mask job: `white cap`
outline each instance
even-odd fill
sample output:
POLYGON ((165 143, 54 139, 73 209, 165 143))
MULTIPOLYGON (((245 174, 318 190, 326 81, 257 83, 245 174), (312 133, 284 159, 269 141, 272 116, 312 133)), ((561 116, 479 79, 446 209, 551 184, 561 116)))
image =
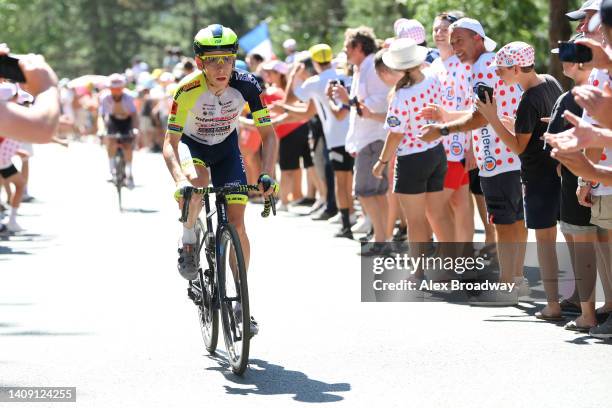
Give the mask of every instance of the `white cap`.
POLYGON ((270 71, 275 71, 281 74, 285 75, 287 74, 289 70, 287 64, 279 60, 268 60, 261 64, 263 70, 270 71))
POLYGON ((468 18, 462 18, 451 24, 451 29, 458 28, 462 28, 470 30, 481 36, 484 40, 484 45, 486 50, 490 52, 494 51, 497 45, 497 43, 485 35, 485 33, 481 23, 474 19, 468 18))
POLYGON ((282 45, 284 49, 295 49, 297 45, 297 43, 295 39, 290 38, 290 39, 285 40, 282 45))
POLYGON ((599 11, 601 4, 602 0, 586 0, 580 8, 580 9, 567 13, 566 14, 567 18, 573 21, 583 20, 586 16, 586 11, 599 11))

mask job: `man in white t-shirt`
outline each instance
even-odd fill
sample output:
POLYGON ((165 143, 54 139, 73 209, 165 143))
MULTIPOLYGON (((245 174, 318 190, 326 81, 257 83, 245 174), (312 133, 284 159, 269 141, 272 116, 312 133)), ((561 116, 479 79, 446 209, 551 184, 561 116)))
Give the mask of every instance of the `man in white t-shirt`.
POLYGON ((497 104, 500 117, 514 118, 522 91, 516 86, 507 86, 499 77, 491 65, 496 58, 493 52, 497 44, 485 35, 482 25, 474 19, 462 18, 451 25, 451 45, 459 60, 471 68, 470 86, 474 91, 472 95, 472 112, 447 112, 442 118, 446 123, 426 125, 422 139, 429 141, 456 132, 472 131, 472 147, 480 171, 481 183, 489 217, 489 223, 494 224, 497 238, 497 246, 500 268, 500 281, 509 284, 516 283, 511 291, 486 291, 481 293, 475 304, 512 305, 518 303, 518 293, 517 286, 524 283, 523 264, 527 234, 524 222, 522 191, 520 176, 521 163, 518 156, 511 151, 501 140, 487 121, 476 109, 477 90, 485 87, 492 88, 497 104))
POLYGON ((274 119, 272 123, 309 119, 315 115, 319 116, 322 124, 326 145, 330 152, 330 157, 334 174, 334 180, 337 186, 336 193, 336 202, 340 209, 350 208, 352 180, 353 159, 345 151, 346 136, 349 128, 349 118, 337 119, 331 109, 326 92, 329 82, 348 83, 350 78, 336 71, 332 64, 333 55, 331 47, 326 44, 317 44, 310 48, 309 52, 315 69, 318 74, 307 78, 303 64, 298 64, 289 79, 293 92, 298 99, 307 104, 305 108, 284 104, 280 106, 286 110, 286 114, 274 119), (339 156, 340 160, 334 159, 339 156))
POLYGON ((380 78, 377 74, 374 65, 374 56, 377 50, 375 32, 369 27, 348 28, 345 33, 344 50, 347 55, 348 62, 354 65, 355 71, 349 95, 347 88, 338 84, 333 87, 333 95, 336 101, 340 101, 345 109, 344 114, 349 113, 350 123, 346 144, 346 149, 348 153, 355 156, 355 194, 359 199, 365 212, 373 224, 375 242, 384 242, 388 240, 386 226, 388 211, 387 191, 388 187, 387 171, 383 172, 383 177, 379 179, 374 176, 371 171, 378 160, 382 152, 387 133, 378 120, 361 116, 361 105, 365 106, 372 113, 383 113, 387 111, 388 105, 388 97, 390 89, 380 78))

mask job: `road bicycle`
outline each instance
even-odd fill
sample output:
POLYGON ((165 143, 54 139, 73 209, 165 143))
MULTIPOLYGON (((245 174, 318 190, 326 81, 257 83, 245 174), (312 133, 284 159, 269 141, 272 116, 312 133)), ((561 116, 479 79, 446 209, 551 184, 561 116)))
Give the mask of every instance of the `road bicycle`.
MULTIPOLYGON (((183 189, 184 203, 179 221, 186 222, 189 212, 189 204, 193 194, 202 194, 205 217, 205 224, 199 217, 195 226, 197 241, 195 251, 199 277, 189 282, 188 295, 198 308, 201 331, 207 351, 214 356, 217 346, 219 327, 219 312, 229 362, 234 373, 242 375, 247 368, 251 335, 250 330, 251 319, 250 314, 246 268, 239 238, 235 228, 227 219, 227 195, 259 190, 257 185, 239 185, 235 186, 200 188, 187 187, 183 189), (215 194, 215 209, 211 212, 209 194, 215 194), (203 270, 200 263, 202 250, 208 266, 203 270), (213 230, 213 217, 217 213, 217 227, 213 230)), ((262 217, 268 217, 271 211, 276 216, 276 201, 272 195, 265 199, 262 217)))

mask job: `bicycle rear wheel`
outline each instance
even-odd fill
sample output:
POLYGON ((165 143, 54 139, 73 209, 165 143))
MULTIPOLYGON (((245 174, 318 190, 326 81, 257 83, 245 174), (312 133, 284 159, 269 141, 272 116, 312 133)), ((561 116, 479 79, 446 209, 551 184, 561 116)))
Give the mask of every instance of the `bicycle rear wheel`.
POLYGON ((243 374, 248 364, 250 341, 250 315, 246 269, 242 250, 236 229, 229 223, 222 228, 218 238, 218 251, 217 258, 219 298, 224 338, 230 364, 233 372, 239 375, 243 374))
MULTIPOLYGON (((204 271, 200 268, 198 276, 198 281, 201 291, 200 303, 198 307, 199 320, 202 335, 205 345, 207 351, 211 354, 215 353, 218 341, 219 319, 218 308, 215 304, 215 297, 214 272, 213 265, 209 265, 209 268, 204 271)), ((199 218, 196 224, 196 234, 200 252, 206 244, 204 237, 205 228, 202 222, 199 218)))

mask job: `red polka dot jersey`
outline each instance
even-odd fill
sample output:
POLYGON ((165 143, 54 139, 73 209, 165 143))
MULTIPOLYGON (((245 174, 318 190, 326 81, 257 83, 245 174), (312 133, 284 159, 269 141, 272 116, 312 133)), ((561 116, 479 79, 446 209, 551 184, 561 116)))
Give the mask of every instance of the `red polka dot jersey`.
MULTIPOLYGON (((472 146, 481 177, 490 177, 506 172, 520 170, 521 165, 519 157, 510 150, 499 138, 491 126, 486 126, 472 131, 472 146)), ((491 65, 495 59, 495 53, 483 53, 471 68, 473 72, 469 79, 471 91, 472 110, 476 111, 476 89, 479 83, 494 88, 494 96, 497 102, 497 110, 499 117, 508 116, 514 118, 523 91, 516 85, 507 86, 497 75, 491 65)))
POLYGON ((0 142, 0 170, 5 169, 12 165, 12 158, 16 153, 21 146, 20 142, 10 139, 5 139, 0 142))
MULTIPOLYGON (((454 55, 443 61, 441 57, 434 60, 431 66, 431 72, 438 77, 442 88, 442 107, 448 111, 464 111, 471 108, 471 95, 468 77, 471 76, 471 70, 467 69, 467 65, 463 63, 454 55)), ((463 160, 465 156, 465 149, 469 147, 469 139, 471 136, 471 132, 465 133, 452 133, 442 139, 447 156, 447 160, 457 162, 463 160)))
POLYGON ((434 76, 426 76, 424 80, 417 84, 400 89, 396 91, 388 111, 384 128, 395 133, 401 133, 404 135, 397 149, 397 156, 403 156, 423 152, 428 150, 436 146, 440 143, 439 139, 429 144, 420 140, 421 128, 429 122, 420 115, 421 110, 430 103, 441 104, 441 88, 439 80, 434 76))

